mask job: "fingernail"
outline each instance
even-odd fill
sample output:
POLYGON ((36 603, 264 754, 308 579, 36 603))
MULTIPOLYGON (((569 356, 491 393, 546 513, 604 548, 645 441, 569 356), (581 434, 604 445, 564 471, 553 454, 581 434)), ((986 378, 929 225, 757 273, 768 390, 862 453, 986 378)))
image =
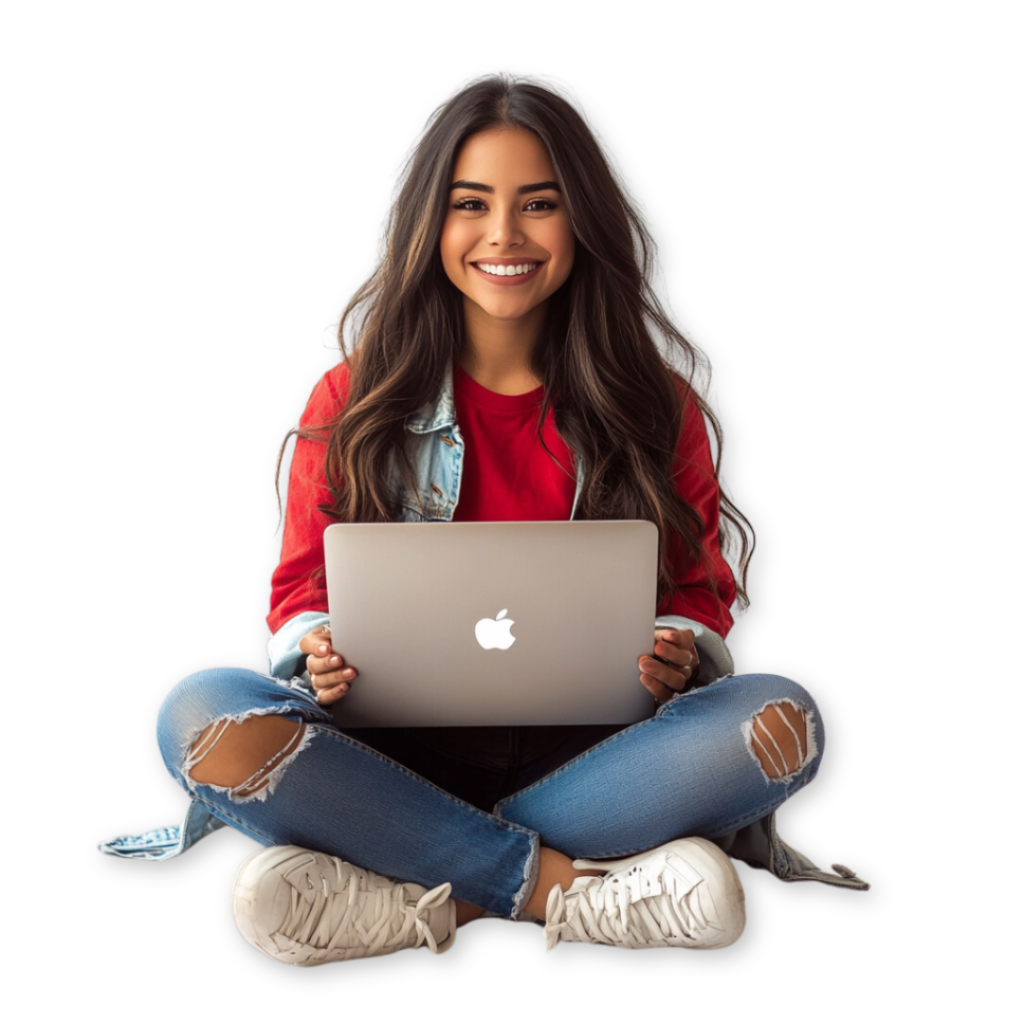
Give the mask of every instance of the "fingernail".
POLYGON ((329 659, 329 663, 333 665, 339 665, 341 660, 339 656, 333 656, 329 659))
POLYGON ((349 689, 349 684, 347 683, 341 683, 340 688, 343 692, 347 692, 349 689))
POLYGON ((326 654, 329 648, 325 645, 320 645, 318 648, 318 654, 326 654))
POLYGON ((352 678, 355 674, 353 669, 347 668, 342 673, 345 678, 352 678))

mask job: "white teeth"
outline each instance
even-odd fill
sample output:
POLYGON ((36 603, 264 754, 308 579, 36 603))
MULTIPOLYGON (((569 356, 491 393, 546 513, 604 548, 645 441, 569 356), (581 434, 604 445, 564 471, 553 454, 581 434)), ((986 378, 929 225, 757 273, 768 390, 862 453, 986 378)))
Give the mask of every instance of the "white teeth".
POLYGON ((528 263, 516 265, 494 265, 482 263, 478 263, 477 266, 486 273, 496 276, 515 276, 531 272, 536 269, 537 263, 528 263))

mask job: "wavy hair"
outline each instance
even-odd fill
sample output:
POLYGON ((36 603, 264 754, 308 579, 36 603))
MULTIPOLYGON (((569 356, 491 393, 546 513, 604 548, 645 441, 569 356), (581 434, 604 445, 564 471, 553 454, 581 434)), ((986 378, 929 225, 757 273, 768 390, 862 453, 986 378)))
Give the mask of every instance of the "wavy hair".
MULTIPOLYGON (((406 446, 405 420, 436 399, 448 364, 460 353, 464 340, 462 295, 448 279, 440 258, 440 237, 447 212, 451 174, 461 146, 473 134, 499 127, 533 131, 549 152, 576 241, 574 263, 566 283, 549 298, 544 330, 531 356, 531 371, 545 384, 537 436, 557 393, 554 417, 557 432, 586 468, 576 519, 649 519, 659 530, 658 602, 673 586, 669 546, 681 543, 686 557, 707 561, 699 540, 705 524, 673 486, 674 459, 686 400, 696 403, 716 438, 715 477, 717 482, 723 444, 722 427, 692 382, 711 371, 706 358, 670 321, 650 284, 656 246, 581 114, 563 96, 526 79, 501 74, 474 81, 434 112, 405 166, 385 229, 385 248, 379 267, 347 303, 338 329, 339 344, 351 376, 346 408, 334 422, 289 433, 326 442, 326 476, 332 501, 320 509, 340 522, 382 522, 400 518, 389 466, 396 465, 409 492, 416 493, 414 464, 406 446), (674 351, 682 378, 675 375, 670 358, 674 351)), ((737 552, 739 606, 747 606, 746 576, 755 541, 752 526, 722 490, 718 539, 725 554, 737 552)))

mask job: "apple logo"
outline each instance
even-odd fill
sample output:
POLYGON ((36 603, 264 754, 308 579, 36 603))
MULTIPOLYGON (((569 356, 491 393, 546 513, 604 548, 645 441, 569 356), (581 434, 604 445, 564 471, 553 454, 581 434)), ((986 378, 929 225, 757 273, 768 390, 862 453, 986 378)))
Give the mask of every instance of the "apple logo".
POLYGON ((515 621, 503 618, 507 613, 507 608, 501 610, 495 619, 484 618, 478 621, 475 626, 475 632, 476 640, 484 650, 497 648, 507 650, 517 639, 511 635, 510 630, 515 621))

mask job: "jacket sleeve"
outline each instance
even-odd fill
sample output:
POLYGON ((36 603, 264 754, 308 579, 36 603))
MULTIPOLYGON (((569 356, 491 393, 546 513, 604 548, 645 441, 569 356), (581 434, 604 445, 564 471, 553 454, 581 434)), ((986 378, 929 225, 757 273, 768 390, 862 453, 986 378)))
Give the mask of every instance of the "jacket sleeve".
POLYGON ((720 491, 715 478, 709 438, 702 414, 695 403, 685 399, 685 384, 679 383, 685 402, 682 428, 674 466, 674 479, 677 492, 700 516, 703 526, 700 540, 705 556, 702 564, 689 557, 677 536, 670 543, 669 552, 676 589, 662 599, 657 609, 656 628, 688 628, 694 631, 701 664, 699 679, 706 682, 733 672, 733 662, 724 641, 733 623, 730 608, 736 596, 736 585, 732 572, 721 551, 718 536, 720 516, 720 491))
MULTIPOLYGON (((289 679, 305 670, 305 656, 298 649, 299 639, 308 632, 329 621, 326 584, 324 573, 323 532, 333 520, 317 507, 331 500, 325 474, 326 442, 298 437, 296 441, 290 469, 281 556, 272 578, 270 613, 266 619, 272 634, 268 647, 271 675, 289 679)), ((342 411, 347 395, 347 366, 341 364, 317 382, 300 421, 300 429, 330 424, 342 411)))

